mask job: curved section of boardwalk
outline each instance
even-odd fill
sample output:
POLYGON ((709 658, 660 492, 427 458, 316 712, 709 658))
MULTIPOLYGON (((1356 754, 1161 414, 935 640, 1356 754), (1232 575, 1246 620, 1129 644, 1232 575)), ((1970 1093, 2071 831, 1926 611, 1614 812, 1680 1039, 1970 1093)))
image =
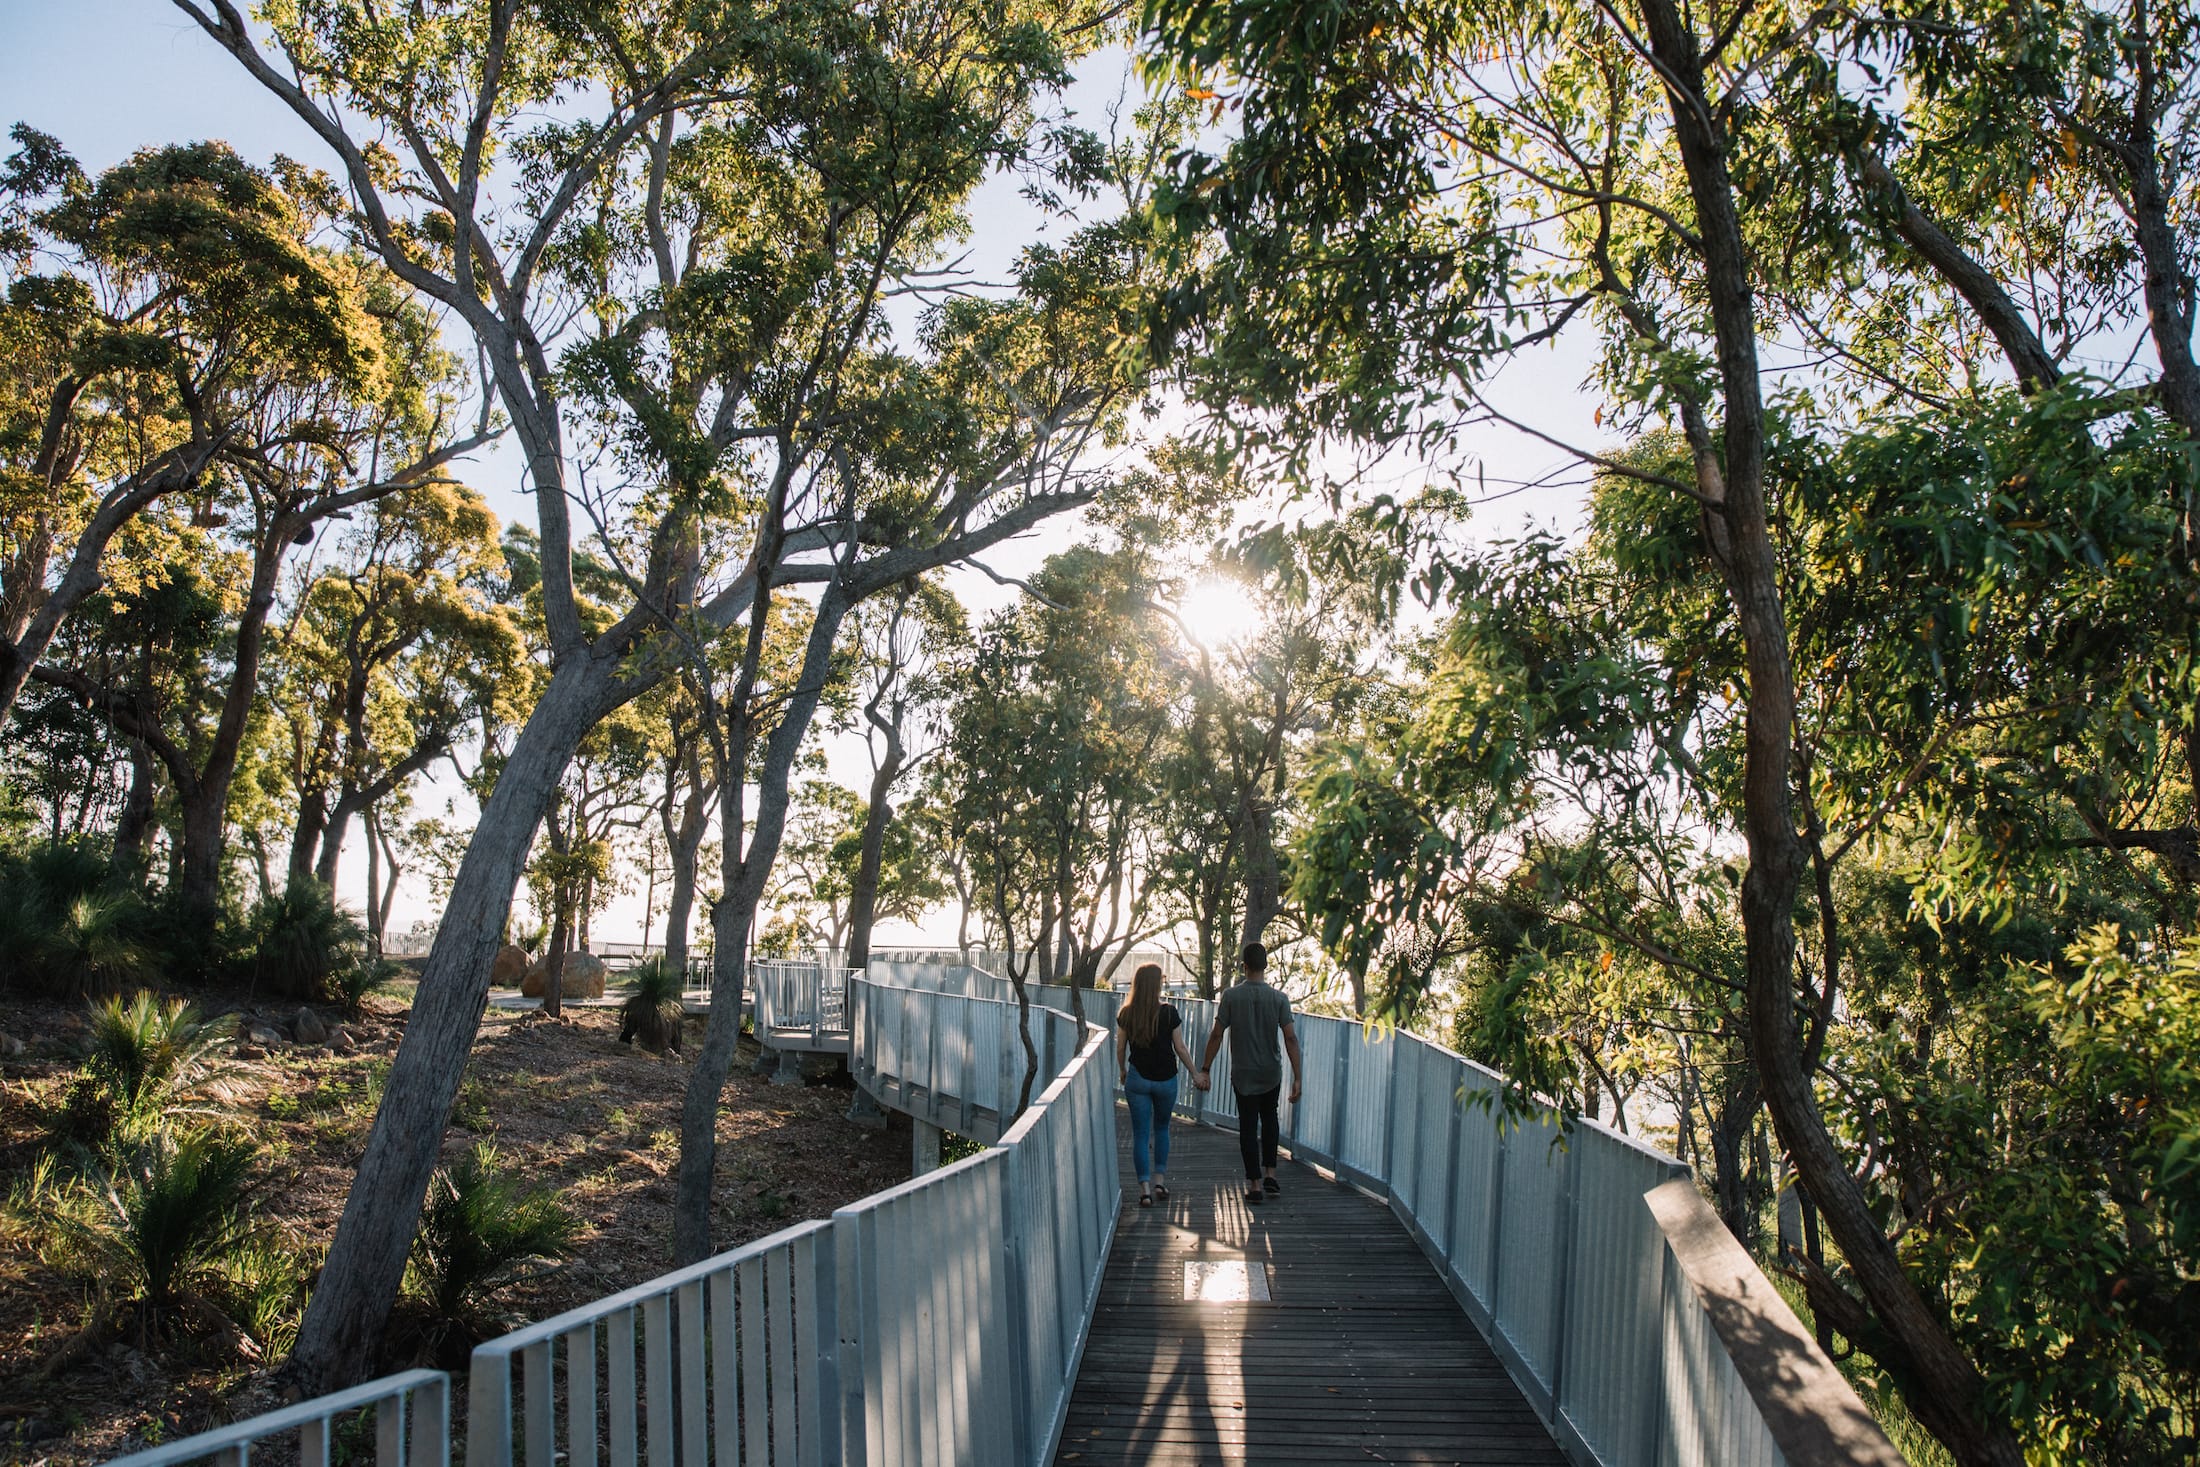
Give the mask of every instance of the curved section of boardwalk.
POLYGON ((1397 1219, 1380 1203, 1288 1161, 1280 1168, 1284 1196, 1255 1208, 1244 1203, 1235 1136, 1176 1122, 1168 1201, 1142 1210, 1129 1160, 1127 1120, 1119 1120, 1124 1206, 1056 1459, 1057 1464, 1453 1463, 1489 1467, 1559 1467, 1564 1460, 1534 1412, 1397 1219), (1240 1262, 1265 1271, 1271 1300, 1242 1303, 1187 1302, 1185 1264, 1240 1262))

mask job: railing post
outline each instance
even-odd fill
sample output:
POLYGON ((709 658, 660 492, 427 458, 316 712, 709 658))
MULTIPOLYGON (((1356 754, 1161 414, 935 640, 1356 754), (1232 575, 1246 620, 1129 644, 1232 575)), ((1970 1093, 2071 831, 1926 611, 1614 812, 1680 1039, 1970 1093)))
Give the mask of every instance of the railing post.
POLYGON ((818 1433, 817 1458, 820 1467, 843 1467, 848 1460, 844 1450, 845 1425, 842 1390, 843 1331, 840 1326, 839 1246, 840 1227, 836 1224, 826 1236, 825 1245, 812 1249, 813 1312, 819 1339, 817 1354, 817 1393, 821 1408, 809 1414, 805 1423, 818 1433))
POLYGON ((510 1433, 511 1388, 509 1355, 476 1351, 471 1360, 468 1414, 467 1457, 469 1467, 509 1467, 512 1460, 510 1433))
POLYGON ((1455 1254, 1458 1197, 1460 1190, 1461 1148, 1464 1104, 1462 1073, 1460 1084, 1450 1089, 1446 1097, 1448 1111, 1446 1155, 1448 1159, 1446 1171, 1448 1186, 1443 1205, 1444 1227, 1442 1247, 1444 1256, 1452 1271, 1464 1281, 1455 1254))
POLYGON ((1402 1051, 1399 1031, 1394 1029, 1388 1041, 1391 1046, 1388 1078, 1384 1088, 1383 1117, 1382 1175, 1378 1180, 1387 1198, 1391 1193, 1397 1110, 1397 1095, 1402 1069, 1400 1058, 1402 1051))
POLYGON ((1487 1249, 1488 1266, 1486 1288, 1489 1311, 1494 1328, 1504 1329, 1500 1314, 1501 1295, 1498 1283, 1498 1262, 1504 1234, 1504 1196, 1507 1161, 1518 1126, 1508 1130, 1500 1096, 1493 1101, 1492 1123, 1497 1133, 1491 1169, 1491 1183, 1488 1202, 1487 1249))
POLYGON ((1552 1288, 1551 1416, 1555 1425, 1564 1413, 1564 1392, 1568 1337, 1567 1322, 1574 1254, 1578 1245, 1575 1228, 1577 1175, 1579 1148, 1571 1143, 1563 1149, 1556 1224, 1558 1245, 1552 1288))
POLYGON ((1331 1138, 1332 1164, 1341 1171, 1346 1153, 1346 1138, 1351 1052, 1360 1041, 1361 1033, 1340 1019, 1337 1036, 1333 1086, 1331 1138))

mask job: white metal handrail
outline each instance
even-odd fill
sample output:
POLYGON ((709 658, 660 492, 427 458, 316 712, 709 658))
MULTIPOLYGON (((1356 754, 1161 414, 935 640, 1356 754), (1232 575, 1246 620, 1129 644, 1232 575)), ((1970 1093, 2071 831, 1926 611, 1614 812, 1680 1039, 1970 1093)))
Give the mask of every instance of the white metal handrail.
POLYGON ((397 1374, 112 1460, 108 1467, 155 1467, 212 1460, 219 1467, 247 1467, 253 1447, 294 1432, 300 1467, 329 1467, 333 1440, 341 1425, 338 1418, 370 1409, 375 1413, 376 1460, 380 1467, 449 1467, 449 1381, 445 1372, 422 1369, 397 1374))
POLYGON ((572 1467, 637 1463, 834 1462, 832 1410, 838 1392, 822 1331, 834 1320, 831 1223, 808 1222, 478 1346, 471 1360, 467 1440, 468 1462, 548 1467, 562 1458, 572 1467))
POLYGON ((749 964, 755 1003, 755 1021, 760 1034, 806 1033, 813 1047, 829 1038, 844 1037, 847 1031, 847 983, 859 971, 812 960, 755 960, 749 964))
MULTIPOLYGON (((800 1226, 484 1344, 473 1353, 467 1441, 469 1463, 624 1467, 751 1463, 777 1466, 1042 1462, 1059 1428, 1117 1209, 1109 1034, 1050 1015, 1053 1081, 998 1147, 800 1226), (1068 1310, 1068 1335, 1054 1310, 1068 1310)), ((958 1118, 1001 1113, 1011 1053, 1022 1055, 1015 1022, 998 1002, 887 987, 857 979, 849 991, 859 1066, 879 1092, 958 1118)))

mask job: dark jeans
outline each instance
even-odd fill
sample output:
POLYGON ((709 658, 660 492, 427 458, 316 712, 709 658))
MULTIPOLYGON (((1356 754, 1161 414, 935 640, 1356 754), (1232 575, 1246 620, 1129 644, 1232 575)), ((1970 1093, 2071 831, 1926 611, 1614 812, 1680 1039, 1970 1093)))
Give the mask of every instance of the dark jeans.
POLYGON ((1236 1092, 1236 1099, 1239 1117, 1238 1135, 1241 1154, 1248 1180, 1259 1182, 1263 1167, 1273 1169, 1277 1163, 1280 1089, 1280 1085, 1255 1093, 1236 1092))

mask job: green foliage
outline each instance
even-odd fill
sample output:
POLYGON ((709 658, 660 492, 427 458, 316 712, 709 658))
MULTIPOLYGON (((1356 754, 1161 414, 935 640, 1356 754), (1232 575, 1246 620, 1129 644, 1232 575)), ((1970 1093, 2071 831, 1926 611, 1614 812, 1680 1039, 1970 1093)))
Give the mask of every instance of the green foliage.
POLYGON ((364 931, 356 919, 338 905, 329 889, 309 879, 300 879, 254 906, 246 922, 248 950, 242 965, 254 990, 287 998, 340 1002, 355 1010, 358 1000, 388 979, 388 973, 368 957, 364 931))
MULTIPOLYGON (((1962 968, 1941 961, 1927 983, 1939 996, 1929 1049, 1905 1040, 1905 1024, 1858 1036, 1849 1072, 1861 1105, 1844 1119, 1882 1125, 1897 1117, 1915 1133, 1900 1147, 1901 1185, 1882 1189, 1878 1200, 1904 1227, 1908 1255, 1939 1291, 2006 1409, 2046 1451, 2128 1462, 2178 1461, 2192 1449, 2200 1360, 2189 1324, 2200 1304, 2200 1099, 2200 939, 2170 949, 2134 947, 2114 926, 2088 929, 2061 954, 1962 976, 1962 968)), ((2012 944, 1979 935, 1943 950, 2008 951, 2012 944)))
POLYGON ((223 1037, 183 999, 162 1000, 149 990, 140 990, 129 999, 109 998, 93 1005, 85 1066, 67 1093, 62 1118, 79 1139, 99 1144, 112 1134, 125 1140, 149 1133, 191 1100, 193 1091, 214 1074, 224 1045, 223 1037))
POLYGON ((220 1129, 163 1126, 140 1137, 120 1141, 96 1168, 81 1178, 58 1183, 50 1172, 23 1201, 38 1214, 42 1259, 55 1268, 94 1283, 106 1299, 144 1305, 146 1334, 156 1336, 179 1305, 207 1290, 221 1290, 224 1271, 236 1267, 239 1253, 254 1237, 257 1224, 252 1208, 258 1152, 249 1141, 220 1129))
POLYGON ((152 975, 155 957, 147 942, 149 922, 143 902, 116 883, 106 861, 86 843, 39 843, 18 854, 0 855, 0 986, 59 996, 111 992, 152 975))
POLYGON ((479 1142, 468 1154, 436 1172, 412 1255, 414 1287, 446 1328, 469 1327, 498 1292, 529 1276, 531 1267, 565 1256, 579 1229, 578 1220, 546 1189, 531 1188, 505 1170, 493 1145, 479 1142))
POLYGON ((632 989, 621 1005, 621 1042, 637 1040, 654 1054, 679 1050, 684 1013, 685 976, 657 956, 637 966, 631 976, 632 989))

